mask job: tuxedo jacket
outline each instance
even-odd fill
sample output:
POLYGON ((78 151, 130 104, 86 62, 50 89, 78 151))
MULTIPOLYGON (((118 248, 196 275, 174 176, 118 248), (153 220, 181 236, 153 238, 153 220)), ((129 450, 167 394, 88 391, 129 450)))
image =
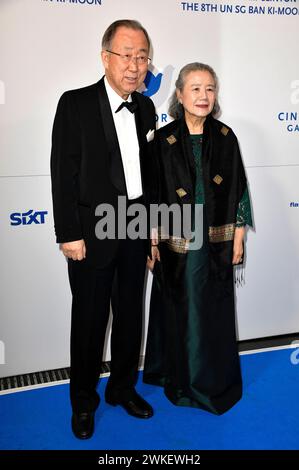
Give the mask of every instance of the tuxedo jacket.
MULTIPOLYGON (((68 91, 63 94, 59 101, 54 121, 52 137, 51 168, 53 206, 56 241, 60 243, 84 239, 87 247, 86 261, 101 267, 110 261, 117 249, 118 239, 107 239, 101 240, 97 239, 95 233, 95 227, 99 217, 95 217, 95 210, 98 205, 104 203, 109 204, 117 210, 118 196, 126 196, 126 186, 119 144, 111 110, 103 78, 98 83, 80 89, 68 91)), ((150 155, 148 148, 147 135, 149 131, 155 129, 155 112, 152 100, 135 91, 132 95, 132 101, 137 103, 135 118, 138 139, 143 196, 146 203, 150 202, 150 189, 155 172, 150 160, 150 155)))

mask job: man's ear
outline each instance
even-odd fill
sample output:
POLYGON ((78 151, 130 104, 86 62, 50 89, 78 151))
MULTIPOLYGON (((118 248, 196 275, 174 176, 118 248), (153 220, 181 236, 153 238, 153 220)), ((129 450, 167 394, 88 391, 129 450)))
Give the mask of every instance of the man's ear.
POLYGON ((101 56, 102 62, 104 66, 105 69, 108 68, 109 60, 109 53, 107 51, 103 50, 101 52, 101 56))

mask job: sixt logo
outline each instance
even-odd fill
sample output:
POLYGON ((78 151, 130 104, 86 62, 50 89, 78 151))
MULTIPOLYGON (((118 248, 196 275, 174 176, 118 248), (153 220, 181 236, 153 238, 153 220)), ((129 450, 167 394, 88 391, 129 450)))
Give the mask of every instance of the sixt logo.
POLYGON ((45 222, 45 216, 49 213, 46 211, 37 211, 29 210, 28 212, 22 213, 16 212, 11 214, 10 217, 10 225, 14 226, 25 225, 31 225, 32 223, 37 224, 44 224, 45 222))

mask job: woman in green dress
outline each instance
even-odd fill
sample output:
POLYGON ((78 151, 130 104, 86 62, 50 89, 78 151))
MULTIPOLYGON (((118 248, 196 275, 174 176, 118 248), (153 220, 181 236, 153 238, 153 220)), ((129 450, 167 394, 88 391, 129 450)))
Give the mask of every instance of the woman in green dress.
MULTIPOLYGON (((170 229, 169 236, 159 240, 159 245, 152 247, 152 260, 148 265, 154 272, 144 373, 144 382, 163 386, 166 396, 176 405, 198 407, 217 414, 222 414, 234 405, 242 396, 242 383, 236 337, 233 268, 243 261, 244 237, 246 225, 252 225, 250 204, 245 173, 236 136, 230 128, 214 117, 220 112, 217 98, 218 82, 216 74, 210 66, 193 62, 182 69, 176 82, 176 89, 171 101, 169 113, 175 120, 156 132, 154 147, 154 156, 157 160, 159 179, 159 203, 178 204, 182 208, 188 203, 194 212, 197 203, 203 206, 202 226, 203 240, 201 248, 192 249, 187 238, 174 236, 170 229)), ((193 217, 193 224, 199 222, 193 217)), ((158 240, 153 240, 153 245, 157 244, 158 240)))

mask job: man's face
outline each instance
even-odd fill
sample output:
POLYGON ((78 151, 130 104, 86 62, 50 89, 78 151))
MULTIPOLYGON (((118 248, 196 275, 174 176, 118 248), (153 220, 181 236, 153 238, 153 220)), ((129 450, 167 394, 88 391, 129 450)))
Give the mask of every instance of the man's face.
POLYGON ((102 53, 102 59, 105 70, 105 74, 110 85, 125 101, 131 93, 140 87, 144 80, 147 72, 148 65, 147 61, 144 63, 137 63, 136 56, 148 56, 149 53, 147 40, 143 32, 139 30, 135 30, 125 27, 119 27, 116 32, 112 42, 110 50, 118 54, 132 56, 131 60, 128 61, 121 57, 103 50, 102 53))

